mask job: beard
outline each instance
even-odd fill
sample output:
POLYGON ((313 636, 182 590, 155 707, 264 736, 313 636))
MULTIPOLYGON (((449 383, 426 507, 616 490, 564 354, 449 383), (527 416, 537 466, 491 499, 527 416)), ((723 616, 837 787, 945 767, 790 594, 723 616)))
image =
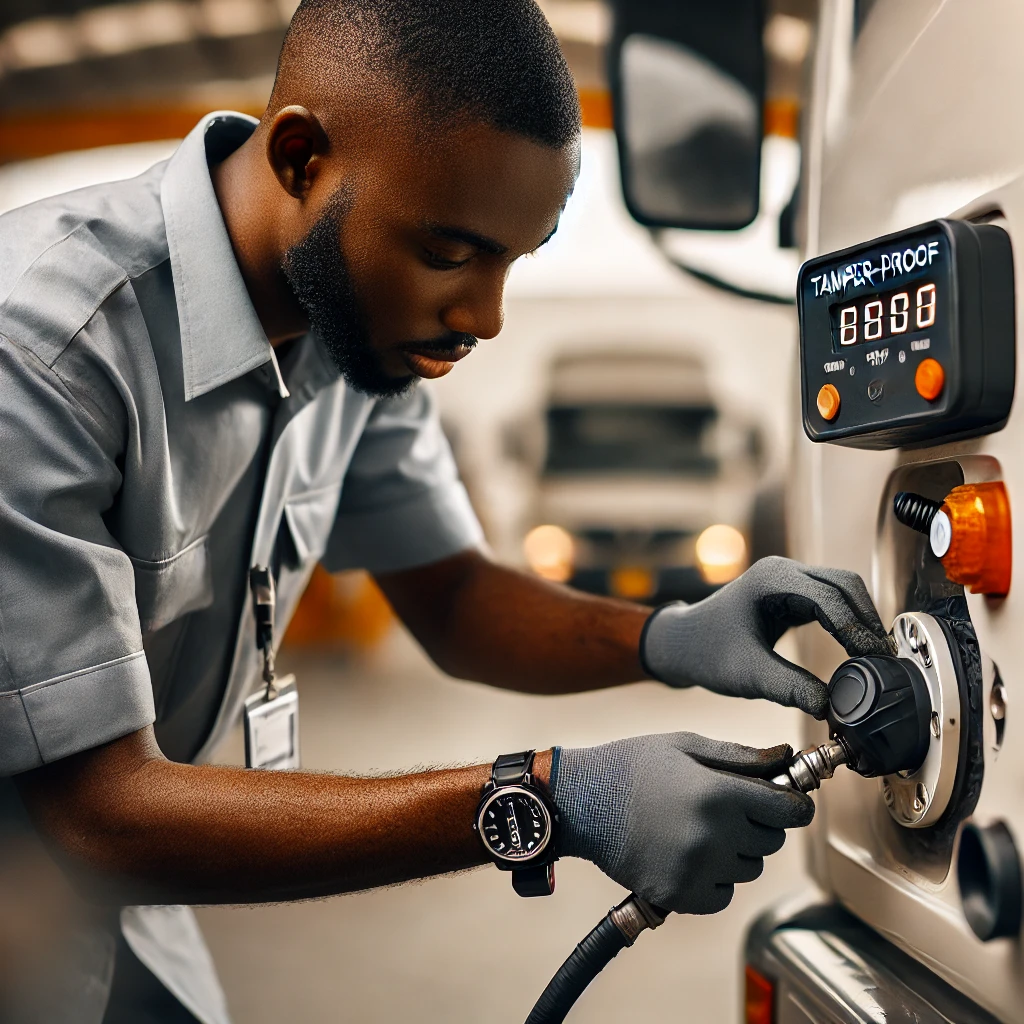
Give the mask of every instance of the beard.
MULTIPOLYGON (((380 357, 372 345, 367 316, 356 292, 341 243, 341 233, 344 219, 352 204, 351 190, 343 185, 331 199, 325 212, 305 237, 286 252, 282 262, 282 271, 296 299, 308 318, 312 331, 323 345, 347 384, 358 392, 377 398, 397 397, 409 391, 419 379, 414 374, 395 378, 384 371, 380 357)), ((399 347, 424 351, 449 352, 460 345, 474 347, 478 340, 472 335, 450 332, 440 337, 420 342, 409 342, 399 347)))

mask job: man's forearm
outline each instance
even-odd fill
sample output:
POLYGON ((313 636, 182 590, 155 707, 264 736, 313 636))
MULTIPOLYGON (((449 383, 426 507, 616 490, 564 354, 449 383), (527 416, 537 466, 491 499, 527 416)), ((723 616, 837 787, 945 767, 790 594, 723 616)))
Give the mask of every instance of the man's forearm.
POLYGON ((511 689, 537 693, 569 693, 622 684, 646 678, 639 660, 639 639, 650 609, 626 602, 587 595, 495 563, 474 551, 422 568, 378 577, 379 584, 401 618, 438 665, 453 675, 511 689))
MULTIPOLYGON (((489 766, 448 769, 395 777, 366 779, 313 773, 256 771, 230 767, 181 765, 162 758, 149 729, 19 777, 19 786, 30 812, 64 857, 106 899, 116 903, 254 903, 327 896, 468 868, 486 861, 482 846, 472 829, 473 814, 490 771, 489 766)), ((550 752, 537 755, 536 772, 546 783, 550 752)))

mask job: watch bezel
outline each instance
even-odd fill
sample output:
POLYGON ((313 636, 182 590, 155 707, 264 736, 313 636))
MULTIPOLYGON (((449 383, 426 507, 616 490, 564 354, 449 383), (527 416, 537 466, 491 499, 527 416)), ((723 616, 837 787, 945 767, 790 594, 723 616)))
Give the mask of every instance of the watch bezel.
POLYGON ((475 823, 476 830, 486 851, 501 866, 508 866, 513 868, 533 866, 540 860, 551 845, 554 832, 554 820, 545 800, 537 790, 527 785, 511 784, 496 787, 484 796, 478 808, 475 823), (523 856, 517 857, 510 857, 493 849, 487 841, 483 829, 483 818, 488 809, 501 797, 514 794, 519 794, 529 797, 541 808, 545 832, 536 849, 523 856))

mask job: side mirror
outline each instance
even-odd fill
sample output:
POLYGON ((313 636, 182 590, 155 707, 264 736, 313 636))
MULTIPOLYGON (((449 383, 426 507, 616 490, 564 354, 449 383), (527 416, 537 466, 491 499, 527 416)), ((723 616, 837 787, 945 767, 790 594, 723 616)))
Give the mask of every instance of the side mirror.
POLYGON ((647 227, 737 231, 751 223, 758 214, 765 83, 764 0, 612 0, 613 26, 609 58, 624 197, 631 215, 647 227))

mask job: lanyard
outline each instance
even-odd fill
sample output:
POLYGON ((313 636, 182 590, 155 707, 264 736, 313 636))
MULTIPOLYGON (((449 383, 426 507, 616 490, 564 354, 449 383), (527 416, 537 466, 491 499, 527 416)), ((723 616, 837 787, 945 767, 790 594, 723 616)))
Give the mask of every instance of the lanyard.
POLYGON ((276 602, 276 589, 274 575, 268 566, 254 566, 250 569, 249 580, 253 598, 253 607, 256 626, 256 642, 263 655, 263 668, 262 677, 266 685, 264 700, 273 700, 277 695, 274 646, 274 633, 276 602))

